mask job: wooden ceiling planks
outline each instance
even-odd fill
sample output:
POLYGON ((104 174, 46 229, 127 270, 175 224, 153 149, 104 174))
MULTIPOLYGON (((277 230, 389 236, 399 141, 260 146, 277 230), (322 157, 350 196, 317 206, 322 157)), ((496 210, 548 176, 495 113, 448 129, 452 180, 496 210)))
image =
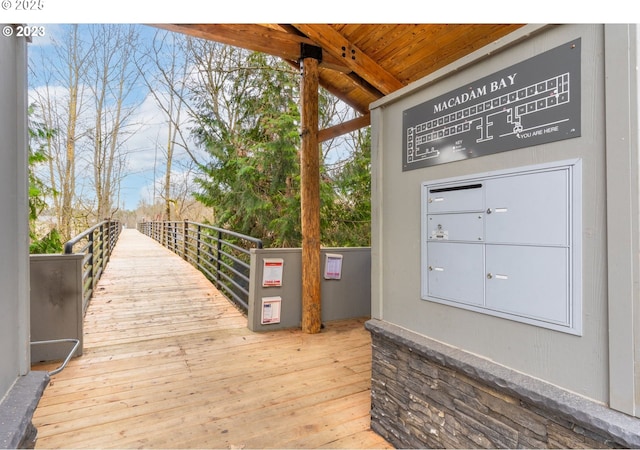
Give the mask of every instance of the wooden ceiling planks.
POLYGON ((368 82, 386 95, 405 86, 391 74, 370 57, 334 28, 330 25, 317 24, 311 25, 298 24, 293 26, 314 41, 328 53, 336 57, 341 57, 346 65, 368 82))
POLYGON ((295 65, 300 57, 300 44, 305 43, 323 48, 323 60, 319 69, 320 85, 362 114, 367 114, 372 102, 426 76, 519 28, 517 24, 287 24, 164 24, 156 26, 174 31, 280 57, 295 65))

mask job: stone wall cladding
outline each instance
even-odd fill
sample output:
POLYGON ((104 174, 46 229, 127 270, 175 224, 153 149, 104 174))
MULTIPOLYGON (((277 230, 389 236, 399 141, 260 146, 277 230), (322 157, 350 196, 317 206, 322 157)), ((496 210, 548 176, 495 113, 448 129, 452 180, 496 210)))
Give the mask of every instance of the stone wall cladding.
POLYGON ((18 378, 4 398, 0 398, 0 449, 34 448, 37 440, 37 431, 32 422, 33 415, 45 389, 50 380, 49 373, 41 371, 32 371, 27 374, 18 378))
POLYGON ((371 320, 365 325, 372 335, 372 391, 371 427, 397 448, 640 448, 640 420, 609 409, 604 406, 535 379, 381 321, 371 320))

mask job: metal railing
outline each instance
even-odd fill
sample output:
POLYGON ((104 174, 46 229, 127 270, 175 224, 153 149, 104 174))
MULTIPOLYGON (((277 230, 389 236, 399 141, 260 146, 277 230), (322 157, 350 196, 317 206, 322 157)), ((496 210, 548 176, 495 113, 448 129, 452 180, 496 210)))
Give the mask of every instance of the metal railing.
POLYGON ((40 341, 33 341, 30 343, 32 346, 37 345, 57 344, 64 343, 72 343, 74 344, 64 360, 57 368, 53 370, 48 372, 49 376, 52 376, 57 374, 64 370, 69 362, 76 352, 80 345, 80 340, 73 338, 66 339, 60 339, 40 341))
POLYGON ((64 254, 84 254, 82 279, 83 301, 83 312, 85 311, 94 291, 95 287, 101 276, 119 236, 122 226, 118 221, 105 220, 84 231, 64 244, 64 254))
POLYGON ((188 221, 155 221, 138 223, 138 231, 152 238, 183 258, 197 268, 222 291, 225 296, 247 313, 248 307, 250 268, 250 248, 262 248, 262 240, 231 231, 204 224, 188 221))

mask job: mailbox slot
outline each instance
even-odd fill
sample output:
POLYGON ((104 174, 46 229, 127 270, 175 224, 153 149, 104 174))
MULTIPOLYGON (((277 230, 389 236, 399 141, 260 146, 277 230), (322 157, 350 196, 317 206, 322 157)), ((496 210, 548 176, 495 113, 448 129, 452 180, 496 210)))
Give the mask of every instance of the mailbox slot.
POLYGON ((468 211, 479 211, 484 209, 483 196, 483 185, 480 183, 465 183, 446 186, 433 187, 428 190, 427 207, 429 213, 455 212, 468 211))

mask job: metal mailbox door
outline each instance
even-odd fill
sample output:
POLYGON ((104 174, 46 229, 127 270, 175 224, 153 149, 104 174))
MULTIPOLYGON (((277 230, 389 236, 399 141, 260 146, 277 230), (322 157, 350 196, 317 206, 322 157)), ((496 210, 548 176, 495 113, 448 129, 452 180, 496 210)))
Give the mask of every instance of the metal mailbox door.
POLYGON ((480 242, 484 241, 484 226, 483 213, 462 213, 460 214, 443 214, 429 215, 427 219, 427 239, 431 241, 446 240, 480 242))
POLYGON ((483 274, 484 258, 484 251, 482 245, 467 243, 443 242, 428 242, 427 247, 427 296, 475 305, 482 305, 484 301, 484 278, 483 274))
POLYGON ((486 182, 486 243, 551 245, 568 246, 569 200, 569 176, 567 170, 555 170, 551 171, 493 179, 486 182))
POLYGON ((486 245, 486 306, 491 309, 564 325, 569 325, 569 267, 568 252, 567 248, 500 245, 486 245))

